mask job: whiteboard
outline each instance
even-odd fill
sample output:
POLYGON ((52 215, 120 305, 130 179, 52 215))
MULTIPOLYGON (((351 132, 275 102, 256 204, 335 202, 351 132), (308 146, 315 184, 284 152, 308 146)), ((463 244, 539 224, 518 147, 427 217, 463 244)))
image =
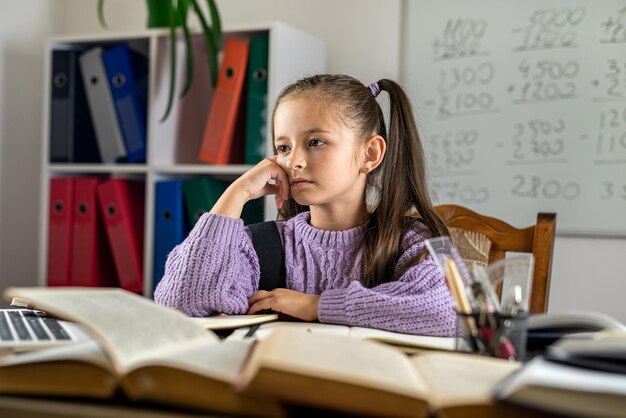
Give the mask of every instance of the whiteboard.
POLYGON ((436 203, 457 203, 520 227, 534 224, 538 211, 557 212, 557 232, 561 234, 626 236, 626 0, 525 0, 406 0, 403 26, 402 83, 412 99, 428 160, 430 188, 436 203))

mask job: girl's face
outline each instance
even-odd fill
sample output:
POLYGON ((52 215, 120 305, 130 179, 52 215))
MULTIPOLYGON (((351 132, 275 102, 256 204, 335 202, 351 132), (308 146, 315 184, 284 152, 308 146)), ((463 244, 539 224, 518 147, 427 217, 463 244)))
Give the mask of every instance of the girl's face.
POLYGON ((334 212, 352 208, 359 211, 365 204, 365 175, 360 173, 363 149, 360 142, 353 131, 337 121, 333 114, 334 108, 324 109, 315 101, 305 96, 301 96, 285 100, 279 105, 274 116, 274 129, 275 147, 278 156, 277 163, 287 173, 290 183, 290 195, 298 204, 324 208, 334 212))

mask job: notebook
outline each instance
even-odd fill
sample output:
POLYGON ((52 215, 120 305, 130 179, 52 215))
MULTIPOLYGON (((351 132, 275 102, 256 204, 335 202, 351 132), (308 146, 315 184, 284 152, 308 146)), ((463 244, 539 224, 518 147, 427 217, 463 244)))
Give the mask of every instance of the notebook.
POLYGON ((56 319, 48 316, 42 311, 26 309, 0 309, 0 352, 7 351, 13 352, 34 350, 62 344, 67 344, 85 340, 91 338, 76 324, 56 319))

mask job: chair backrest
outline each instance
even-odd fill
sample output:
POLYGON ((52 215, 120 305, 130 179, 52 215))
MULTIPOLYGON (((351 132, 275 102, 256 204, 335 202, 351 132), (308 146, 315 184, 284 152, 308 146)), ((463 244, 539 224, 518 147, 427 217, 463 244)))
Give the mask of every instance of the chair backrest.
POLYGON ((505 222, 498 219, 480 214, 458 205, 439 205, 434 208, 449 227, 478 232, 488 237, 491 242, 489 253, 489 263, 504 259, 506 252, 513 252, 532 253, 534 257, 534 265, 533 280, 530 292, 529 312, 534 313, 545 313, 548 307, 551 269, 555 235, 556 213, 538 213, 535 225, 521 229, 512 226, 505 222))

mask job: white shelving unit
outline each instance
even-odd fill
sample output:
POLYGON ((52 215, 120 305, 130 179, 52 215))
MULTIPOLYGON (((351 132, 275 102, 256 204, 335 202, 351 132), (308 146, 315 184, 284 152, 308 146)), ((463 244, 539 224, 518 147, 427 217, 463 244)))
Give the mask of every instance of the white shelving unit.
MULTIPOLYGON (((233 179, 248 170, 251 166, 245 165, 211 165, 198 163, 197 156, 203 134, 211 98, 210 73, 207 63, 202 35, 197 33, 192 36, 195 60, 193 88, 183 99, 176 98, 171 114, 164 122, 160 121, 165 109, 169 82, 169 34, 167 30, 148 30, 135 33, 108 33, 89 36, 53 38, 48 42, 45 69, 42 146, 41 199, 39 226, 40 243, 38 261, 38 281, 41 286, 47 284, 49 178, 57 176, 99 175, 103 176, 145 179, 144 246, 143 264, 144 270, 144 294, 149 297, 152 293, 155 183, 160 180, 193 178, 204 174, 233 179), (150 75, 148 97, 147 160, 145 164, 92 164, 50 163, 49 135, 50 117, 50 51, 68 45, 112 44, 119 42, 138 43, 147 47, 149 54, 150 75)), ((267 156, 272 154, 270 123, 272 106, 283 87, 295 80, 307 75, 326 72, 326 50, 323 42, 304 32, 282 23, 275 22, 247 27, 225 28, 224 37, 250 37, 268 33, 269 41, 267 141, 266 146, 267 156)), ((179 35, 177 61, 178 65, 177 92, 182 91, 184 72, 184 42, 179 35)), ((264 219, 274 219, 276 214, 272 198, 266 198, 265 203, 264 219)))

